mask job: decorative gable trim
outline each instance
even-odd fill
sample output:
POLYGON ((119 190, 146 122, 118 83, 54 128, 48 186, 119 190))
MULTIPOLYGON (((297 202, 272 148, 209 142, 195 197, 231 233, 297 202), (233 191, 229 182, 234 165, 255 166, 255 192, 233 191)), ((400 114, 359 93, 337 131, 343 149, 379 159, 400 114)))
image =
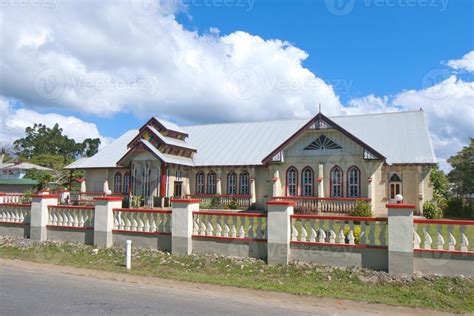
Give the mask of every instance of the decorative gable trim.
POLYGON ((358 138, 353 135, 342 127, 321 113, 318 113, 315 117, 310 120, 296 132, 292 135, 284 142, 269 154, 262 160, 262 163, 265 164, 271 161, 272 157, 276 155, 278 152, 283 150, 293 141, 307 130, 310 129, 327 129, 331 128, 339 131, 347 137, 355 142, 365 149, 369 151, 372 155, 378 159, 385 161, 386 157, 368 145, 358 138))
POLYGON ((335 149, 342 149, 342 147, 337 144, 329 138, 324 135, 320 135, 317 139, 304 148, 304 150, 316 150, 335 149))

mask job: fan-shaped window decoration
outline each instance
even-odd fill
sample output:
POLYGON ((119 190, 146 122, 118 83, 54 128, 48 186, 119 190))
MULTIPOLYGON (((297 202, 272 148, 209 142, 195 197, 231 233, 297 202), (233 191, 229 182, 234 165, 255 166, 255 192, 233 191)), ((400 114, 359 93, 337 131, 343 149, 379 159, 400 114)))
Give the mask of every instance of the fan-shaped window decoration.
POLYGON ((342 147, 337 144, 333 141, 324 135, 320 135, 319 137, 306 147, 305 146, 304 150, 314 150, 333 149, 341 149, 342 147))
POLYGON ((297 195, 298 177, 298 172, 296 168, 292 167, 290 167, 287 171, 287 196, 295 196, 297 195))
POLYGON ((128 172, 126 172, 124 176, 123 187, 123 193, 129 193, 130 183, 130 173, 128 172))
POLYGON ((343 177, 343 173, 342 169, 338 166, 335 166, 331 171, 331 196, 334 197, 342 197, 343 195, 342 189, 343 177))
POLYGON ((207 186, 208 194, 216 194, 216 176, 215 172, 212 171, 208 173, 207 180, 207 186))
POLYGON ((198 172, 196 176, 196 194, 204 194, 205 192, 205 188, 204 173, 202 172, 198 172))
POLYGON ((347 187, 348 197, 359 197, 360 195, 360 172, 358 168, 354 166, 348 169, 347 177, 348 177, 347 187))
POLYGON ((240 194, 243 195, 249 195, 249 176, 248 172, 244 171, 240 174, 240 194))
POLYGON ((227 194, 232 195, 238 194, 237 193, 237 177, 236 173, 232 171, 232 172, 229 173, 227 177, 227 194))
POLYGON ((119 172, 118 171, 115 175, 114 180, 114 192, 122 192, 122 174, 119 172))
POLYGON ((389 181, 392 182, 400 182, 402 181, 400 177, 397 173, 393 173, 395 174, 391 174, 393 175, 391 176, 389 181))
POLYGON ((309 167, 305 167, 302 172, 302 195, 305 196, 313 196, 313 170, 309 167))

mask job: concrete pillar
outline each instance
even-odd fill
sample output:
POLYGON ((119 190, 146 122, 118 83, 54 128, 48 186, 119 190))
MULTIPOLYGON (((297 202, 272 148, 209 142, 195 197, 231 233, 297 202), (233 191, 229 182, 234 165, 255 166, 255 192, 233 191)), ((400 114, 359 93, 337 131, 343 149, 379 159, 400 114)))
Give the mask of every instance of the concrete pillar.
POLYGON ((409 274, 413 273, 413 237, 414 233, 413 220, 413 213, 416 205, 411 204, 387 204, 386 206, 388 210, 388 267, 389 273, 405 273, 409 274))
POLYGON ((172 253, 180 255, 188 255, 192 253, 192 241, 193 219, 193 212, 199 211, 199 207, 200 199, 172 199, 172 239, 171 243, 172 247, 172 253))
POLYGON ((94 223, 94 245, 98 247, 103 247, 107 248, 112 246, 113 244, 112 230, 114 221, 113 216, 113 209, 122 207, 122 203, 123 197, 113 196, 108 196, 106 197, 98 197, 94 198, 95 202, 94 223))
POLYGON ((318 192, 317 190, 318 197, 325 197, 324 186, 324 166, 323 164, 319 164, 318 167, 317 187, 318 192))
POLYGON ((69 203, 70 201, 70 191, 68 190, 60 190, 60 202, 64 204, 65 203, 69 203))
POLYGON ((222 182, 221 177, 216 175, 216 193, 217 195, 221 195, 222 193, 222 182))
POLYGON ((251 194, 250 204, 253 205, 256 203, 256 189, 255 178, 251 177, 253 178, 250 178, 250 196, 251 194))
POLYGON ((0 193, 0 203, 4 203, 4 201, 5 193, 0 193))
POLYGON ((274 172, 272 180, 273 184, 272 196, 274 197, 277 196, 281 196, 281 182, 280 178, 279 171, 277 168, 274 172))
POLYGON ((374 182, 372 177, 371 177, 367 179, 367 196, 370 200, 370 203, 371 209, 374 213, 375 211, 375 186, 373 182, 374 182))
POLYGON ((268 237, 267 238, 268 260, 267 258, 268 263, 273 265, 278 264, 287 264, 289 260, 290 252, 291 224, 290 216, 293 215, 295 202, 290 201, 267 201, 267 207, 268 211, 267 224, 268 237))
POLYGON ((46 227, 48 222, 48 206, 54 206, 58 204, 59 195, 45 194, 34 194, 36 195, 31 195, 32 199, 31 209, 30 228, 30 238, 33 240, 38 240, 42 241, 47 240, 47 231, 46 227))

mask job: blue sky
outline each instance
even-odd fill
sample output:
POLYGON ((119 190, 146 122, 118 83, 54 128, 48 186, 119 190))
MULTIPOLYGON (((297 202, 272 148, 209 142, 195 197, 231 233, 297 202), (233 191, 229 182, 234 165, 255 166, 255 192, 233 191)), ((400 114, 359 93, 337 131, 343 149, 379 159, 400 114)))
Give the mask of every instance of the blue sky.
POLYGON ((138 127, 152 114, 183 124, 309 117, 316 112, 318 103, 322 103, 323 111, 330 115, 341 115, 403 110, 425 109, 437 156, 442 161, 460 149, 474 134, 474 33, 474 0, 330 0, 308 1, 230 0, 177 0, 70 1, 46 0, 38 7, 33 0, 20 6, 16 1, 7 1, 2 11, 4 31, 1 35, 3 57, 0 61, 0 107, 2 111, 0 141, 8 142, 22 135, 23 128, 37 121, 49 124, 59 122, 67 134, 79 140, 88 137, 100 137, 107 143, 129 129, 138 127))

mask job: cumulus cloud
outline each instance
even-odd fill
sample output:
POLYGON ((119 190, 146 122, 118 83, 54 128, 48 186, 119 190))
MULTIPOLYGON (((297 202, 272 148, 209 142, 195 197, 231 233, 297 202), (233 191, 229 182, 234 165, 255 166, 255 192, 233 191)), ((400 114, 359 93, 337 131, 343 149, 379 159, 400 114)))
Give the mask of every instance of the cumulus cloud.
POLYGON ((42 114, 35 111, 23 108, 15 108, 4 98, 0 98, 0 110, 2 114, 0 125, 0 142, 5 143, 11 143, 15 140, 24 136, 24 132, 26 127, 34 125, 36 123, 41 123, 49 127, 53 127, 57 122, 62 129, 64 134, 78 142, 82 142, 85 138, 100 138, 103 146, 110 143, 111 139, 106 137, 101 136, 97 127, 94 123, 85 122, 73 116, 65 116, 53 113, 42 114))
POLYGON ((266 39, 240 31, 222 35, 215 27, 203 34, 185 29, 176 19, 174 1, 166 1, 166 7, 161 3, 150 2, 150 6, 140 6, 140 1, 106 1, 100 2, 64 1, 54 10, 20 7, 6 7, 3 17, 2 49, 4 54, 0 65, 2 73, 0 95, 21 100, 26 104, 42 107, 64 108, 104 116, 126 111, 143 118, 153 114, 189 122, 268 119, 283 117, 307 117, 314 113, 318 103, 322 103, 327 114, 340 114, 340 103, 331 86, 301 65, 309 54, 290 43, 276 39, 266 39))
POLYGON ((470 51, 470 52, 466 54, 460 59, 448 60, 447 65, 454 69, 459 70, 465 70, 469 72, 474 72, 474 51, 470 51))

